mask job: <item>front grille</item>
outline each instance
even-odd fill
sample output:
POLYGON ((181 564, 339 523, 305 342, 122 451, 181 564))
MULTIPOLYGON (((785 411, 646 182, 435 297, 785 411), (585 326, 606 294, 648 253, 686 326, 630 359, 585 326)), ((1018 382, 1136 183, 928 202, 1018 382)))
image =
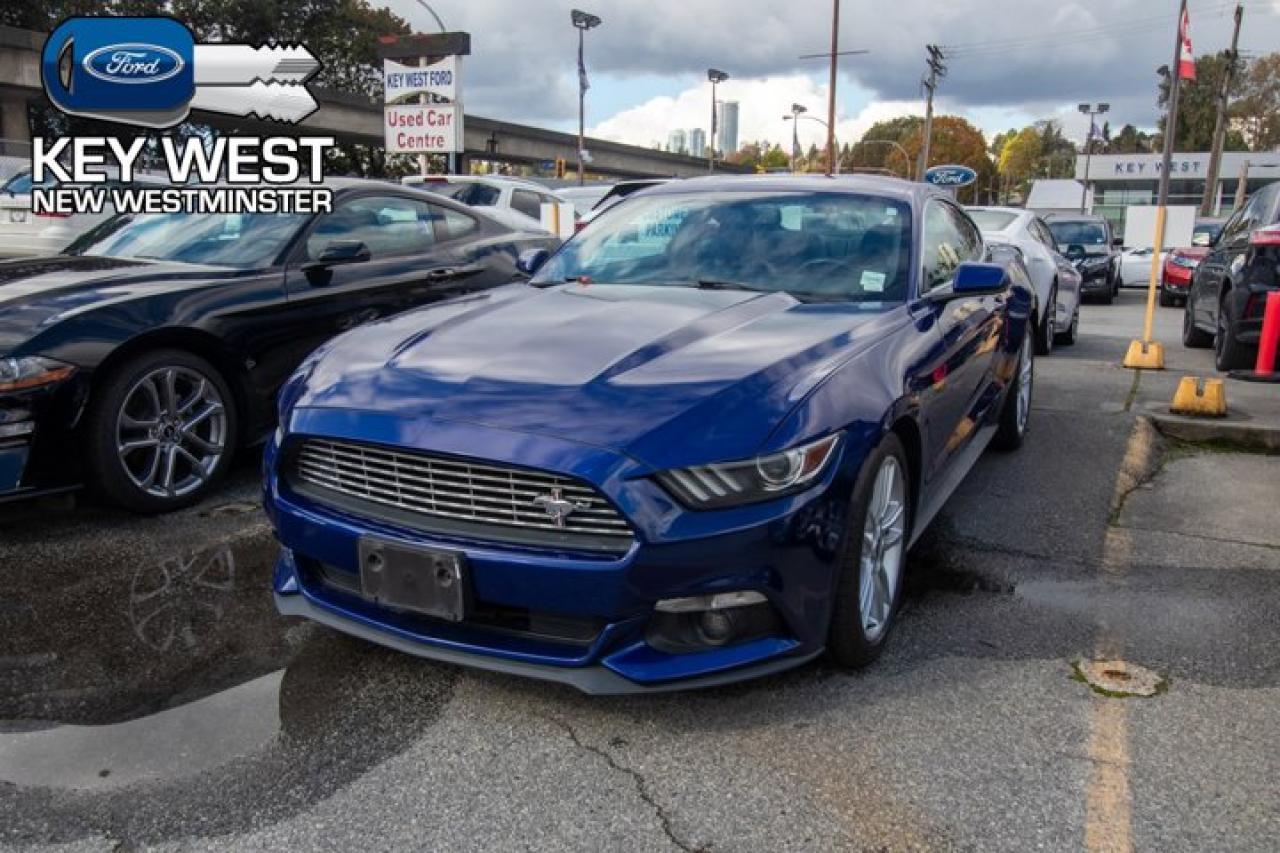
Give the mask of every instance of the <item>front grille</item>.
POLYGON ((508 541, 585 547, 594 550, 626 551, 633 531, 616 509, 588 484, 549 473, 342 441, 311 439, 303 441, 292 461, 293 482, 320 490, 311 496, 336 503, 348 510, 435 531, 508 541), (559 525, 538 500, 555 496, 578 505, 559 525))

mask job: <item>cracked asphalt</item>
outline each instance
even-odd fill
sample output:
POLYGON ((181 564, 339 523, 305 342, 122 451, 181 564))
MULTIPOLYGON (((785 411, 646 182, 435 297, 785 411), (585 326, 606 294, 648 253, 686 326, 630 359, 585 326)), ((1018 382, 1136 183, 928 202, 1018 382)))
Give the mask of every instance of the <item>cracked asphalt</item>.
MULTIPOLYGON (((9 849, 106 850, 422 849, 427 850, 1274 850, 1280 829, 1280 542, 1273 524, 1280 459, 1166 442, 1139 418, 1161 402, 1117 362, 1140 321, 1142 294, 1126 290, 1115 306, 1085 306, 1080 344, 1038 361, 1032 434, 1016 455, 987 454, 912 554, 902 616, 884 659, 861 674, 836 671, 823 661, 761 681, 696 693, 599 698, 556 686, 430 664, 276 616, 267 591, 274 545, 256 509, 256 464, 245 459, 224 491, 204 506, 164 519, 135 519, 98 507, 9 507, 0 516, 0 557, 9 590, 0 600, 0 844, 9 849), (1073 662, 1116 657, 1157 672, 1169 688, 1153 698, 1107 699, 1073 677, 1073 662)), ((1159 313, 1160 337, 1175 347, 1178 311, 1159 313)))

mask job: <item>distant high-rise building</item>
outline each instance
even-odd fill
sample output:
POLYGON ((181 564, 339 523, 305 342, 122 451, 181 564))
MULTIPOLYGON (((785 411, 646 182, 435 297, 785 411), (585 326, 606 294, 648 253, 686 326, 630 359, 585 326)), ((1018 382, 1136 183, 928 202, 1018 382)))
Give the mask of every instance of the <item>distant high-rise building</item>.
POLYGON ((719 103, 719 110, 716 146, 724 157, 737 151, 738 145, 739 111, 739 103, 735 101, 724 101, 719 103))
POLYGON ((695 128, 688 131, 689 148, 689 152, 692 156, 699 157, 704 157, 707 143, 705 130, 699 128, 695 128))
POLYGON ((688 153, 687 140, 685 131, 681 129, 677 129, 670 132, 667 144, 667 150, 672 153, 683 154, 688 153))

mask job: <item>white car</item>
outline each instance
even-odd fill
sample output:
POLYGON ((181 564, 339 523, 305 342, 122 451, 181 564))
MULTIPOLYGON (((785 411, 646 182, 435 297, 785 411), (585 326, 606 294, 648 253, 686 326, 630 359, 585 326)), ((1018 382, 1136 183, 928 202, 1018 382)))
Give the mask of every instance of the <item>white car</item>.
POLYGON ((968 212, 988 240, 1012 244, 1021 250, 1036 289, 1039 309, 1038 324, 1034 337, 1037 353, 1043 355, 1050 353, 1055 342, 1073 344, 1078 330, 1080 307, 1080 277, 1072 264, 1059 254, 1052 235, 1047 226, 1034 212, 1022 209, 997 207, 969 207, 968 212))
MULTIPOLYGON (((31 191, 34 184, 31 169, 27 168, 14 175, 0 187, 0 258, 55 255, 84 233, 115 215, 114 209, 107 203, 98 213, 86 212, 71 215, 37 214, 33 211, 31 191)), ((162 176, 134 173, 135 183, 165 183, 168 179, 162 176)), ((40 186, 51 188, 59 184, 52 176, 46 176, 46 181, 40 186)), ((92 186, 120 186, 120 182, 108 179, 106 183, 92 186)))
MULTIPOLYGON (((1146 248, 1124 249, 1121 255, 1120 268, 1121 286, 1149 286, 1153 248, 1146 248)), ((1161 253, 1157 274, 1158 279, 1163 270, 1168 251, 1161 253)))
POLYGON ((544 187, 531 181, 508 177, 484 175, 414 175, 403 177, 401 183, 451 198, 468 206, 481 209, 484 213, 513 229, 545 233, 549 231, 541 222, 541 204, 546 203, 568 203, 544 187))

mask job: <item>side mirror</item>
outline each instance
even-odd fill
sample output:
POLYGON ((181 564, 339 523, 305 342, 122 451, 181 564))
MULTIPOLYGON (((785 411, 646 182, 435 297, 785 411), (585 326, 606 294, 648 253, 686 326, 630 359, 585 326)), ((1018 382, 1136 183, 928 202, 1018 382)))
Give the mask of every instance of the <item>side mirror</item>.
POLYGON ((968 262, 958 266, 953 277, 952 293, 956 295, 984 295, 1004 292, 1008 286, 1008 276, 1002 265, 968 262))
POLYGON ((369 249, 363 242, 355 240, 336 240, 328 243, 314 262, 307 264, 305 268, 319 268, 337 265, 368 261, 372 257, 369 249))
POLYGON ((1122 248, 1124 244, 1123 237, 1114 237, 1112 240, 1112 246, 1118 248, 1122 248))
POLYGON ((544 248, 533 248, 522 251, 517 258, 516 265, 518 272, 528 276, 534 275, 546 262, 550 256, 550 252, 544 248))

